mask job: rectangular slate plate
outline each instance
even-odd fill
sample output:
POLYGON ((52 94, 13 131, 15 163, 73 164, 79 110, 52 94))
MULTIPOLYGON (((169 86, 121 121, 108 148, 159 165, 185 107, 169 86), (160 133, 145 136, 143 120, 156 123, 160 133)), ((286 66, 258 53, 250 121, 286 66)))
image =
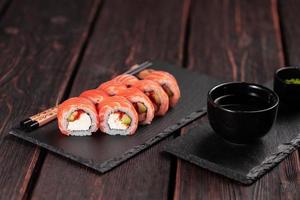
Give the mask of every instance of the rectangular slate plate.
POLYGON ((38 145, 63 156, 71 159, 96 170, 103 173, 110 170, 150 146, 166 137, 176 130, 200 116, 205 112, 203 108, 206 104, 207 91, 213 86, 217 84, 218 81, 205 75, 196 74, 184 69, 168 65, 154 63, 151 68, 163 70, 167 71, 174 75, 178 81, 182 93, 182 97, 176 107, 169 110, 165 117, 156 118, 151 125, 144 126, 140 126, 134 136, 111 136, 98 132, 89 137, 70 137, 60 134, 56 121, 51 123, 32 132, 24 132, 18 128, 14 128, 9 132, 11 134, 38 145))
POLYGON ((181 136, 165 146, 165 151, 166 151, 184 160, 188 161, 201 167, 235 180, 245 184, 251 184, 265 174, 300 146, 300 111, 290 111, 281 107, 277 120, 272 130, 267 135, 257 142, 250 145, 236 145, 227 142, 214 133, 207 120, 191 130, 183 136, 181 136))

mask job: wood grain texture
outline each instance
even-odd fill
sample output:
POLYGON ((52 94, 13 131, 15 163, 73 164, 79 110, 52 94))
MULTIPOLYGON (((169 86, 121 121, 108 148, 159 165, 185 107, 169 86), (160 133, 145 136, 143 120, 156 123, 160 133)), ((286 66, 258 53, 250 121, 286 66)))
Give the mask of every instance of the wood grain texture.
POLYGON ((299 35, 300 37, 300 28, 298 25, 297 27, 299 16, 300 18, 300 13, 298 8, 300 7, 300 2, 296 0, 279 0, 279 13, 284 44, 286 56, 286 65, 296 66, 300 66, 300 55, 299 57, 300 49, 299 51, 300 40, 299 35))
MULTIPOLYGON (((300 27, 296 25, 300 16, 298 8, 300 7, 300 2, 296 0, 279 0, 279 7, 278 7, 280 19, 280 23, 282 32, 284 48, 285 52, 285 58, 286 62, 285 65, 290 66, 300 66, 300 60, 299 56, 300 52, 299 48, 300 42, 300 27)), ((297 197, 296 195, 296 200, 300 198, 300 155, 299 151, 293 155, 293 158, 286 161, 286 164, 281 172, 283 179, 284 190, 292 191, 288 193, 289 195, 289 199, 292 199, 295 195, 291 195, 296 191, 297 197)))
MULTIPOLYGON (((93 35, 87 48, 80 68, 74 82, 70 96, 76 96, 85 89, 95 87, 102 82, 108 80, 114 75, 123 72, 128 66, 137 62, 144 61, 149 58, 154 59, 161 59, 173 63, 179 63, 179 58, 180 44, 179 40, 182 29, 180 24, 181 20, 182 6, 182 1, 178 0, 163 1, 143 0, 126 1, 118 0, 109 0, 104 3, 99 16, 93 35)), ((153 199, 168 199, 169 181, 171 166, 170 159, 160 153, 165 140, 157 145, 141 153, 110 172, 103 175, 94 172, 86 168, 73 163, 63 158, 50 153, 47 155, 35 188, 32 195, 32 199, 42 199, 46 193, 48 199, 153 199)))
POLYGON ((282 65, 284 61, 281 42, 277 12, 277 5, 275 0, 249 1, 232 0, 214 1, 202 0, 202 1, 192 1, 190 37, 188 53, 189 51, 188 67, 203 72, 205 72, 217 77, 236 80, 252 81, 262 83, 271 78, 275 69, 282 65), (255 10, 255 14, 251 11, 255 10))
MULTIPOLYGON (((284 64, 284 55, 282 49, 281 36, 278 13, 277 2, 273 0, 241 1, 232 0, 218 1, 192 1, 190 36, 188 54, 188 67, 194 70, 205 72, 218 77, 233 80, 239 80, 263 83, 272 78, 275 69, 284 64)), ((299 198, 299 163, 298 153, 296 151, 278 166, 253 185, 246 187, 238 184, 226 178, 202 169, 183 161, 178 160, 174 199, 284 199, 295 199, 299 198)))
POLYGON ((21 199, 25 193, 39 156, 40 150, 32 145, 12 137, 6 137, 10 128, 24 118, 55 104, 61 100, 64 91, 70 78, 82 46, 86 38, 88 29, 99 1, 69 1, 65 0, 59 1, 45 1, 29 0, 23 1, 15 0, 10 6, 1 20, 0 27, 0 86, 0 105, 0 164, 0 199, 21 199))

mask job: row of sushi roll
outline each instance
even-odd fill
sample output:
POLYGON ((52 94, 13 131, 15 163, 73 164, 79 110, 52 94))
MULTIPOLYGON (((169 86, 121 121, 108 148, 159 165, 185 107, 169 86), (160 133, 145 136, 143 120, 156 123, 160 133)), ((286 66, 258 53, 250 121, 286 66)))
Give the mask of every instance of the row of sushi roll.
POLYGON ((90 135, 100 129, 101 131, 110 135, 131 135, 135 133, 139 124, 143 125, 150 124, 155 116, 164 116, 170 107, 174 107, 180 99, 180 90, 177 82, 173 75, 167 72, 147 69, 142 71, 135 76, 127 74, 120 75, 107 82, 101 84, 98 88, 86 91, 80 94, 80 96, 71 98, 59 105, 57 115, 59 130, 66 135, 83 136, 90 135))

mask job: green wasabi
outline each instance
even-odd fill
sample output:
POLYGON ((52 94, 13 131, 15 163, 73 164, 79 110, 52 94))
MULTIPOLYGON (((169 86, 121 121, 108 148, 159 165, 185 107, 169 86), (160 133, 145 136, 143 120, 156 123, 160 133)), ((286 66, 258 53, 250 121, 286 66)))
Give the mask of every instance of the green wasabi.
POLYGON ((286 79, 285 82, 287 84, 299 84, 300 86, 300 78, 293 78, 291 79, 286 79))

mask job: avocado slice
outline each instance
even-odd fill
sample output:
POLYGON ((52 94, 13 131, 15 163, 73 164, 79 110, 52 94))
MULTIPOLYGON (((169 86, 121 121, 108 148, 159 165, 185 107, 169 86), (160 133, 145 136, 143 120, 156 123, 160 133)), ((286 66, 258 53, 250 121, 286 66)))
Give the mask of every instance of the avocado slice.
POLYGON ((131 118, 126 114, 124 114, 121 119, 121 122, 124 124, 129 126, 131 123, 131 118))
POLYGON ((159 98, 158 95, 157 95, 153 93, 152 92, 151 96, 154 101, 156 104, 156 105, 160 105, 160 103, 161 103, 159 98))
POLYGON ((145 105, 142 103, 138 102, 136 103, 137 107, 138 113, 146 113, 147 109, 145 105))
POLYGON ((75 121, 76 117, 77 119, 78 111, 75 111, 71 113, 67 119, 68 122, 71 122, 75 121))

